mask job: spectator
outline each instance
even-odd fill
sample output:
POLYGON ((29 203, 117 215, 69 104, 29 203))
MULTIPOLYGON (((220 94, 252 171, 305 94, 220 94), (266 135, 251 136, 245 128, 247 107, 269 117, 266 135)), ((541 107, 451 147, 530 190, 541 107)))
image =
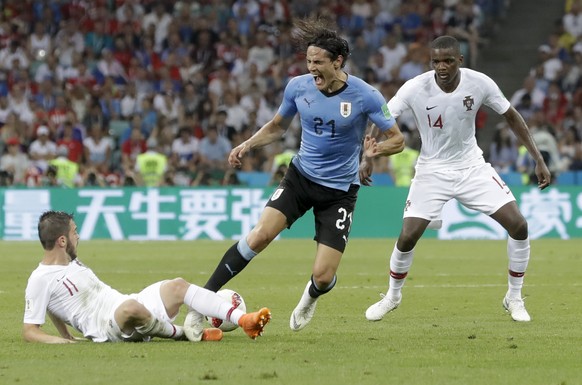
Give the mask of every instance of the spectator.
POLYGON ((28 100, 27 95, 27 91, 24 83, 18 82, 13 85, 8 95, 8 102, 10 110, 14 112, 18 117, 19 120, 28 124, 32 125, 34 118, 31 107, 28 100))
POLYGON ((217 128, 214 125, 207 128, 206 136, 200 141, 200 164, 206 167, 211 171, 219 171, 223 172, 227 170, 228 166, 227 159, 232 147, 228 139, 218 134, 217 128))
POLYGON ((515 138, 512 134, 507 124, 505 122, 498 124, 495 134, 490 146, 489 153, 489 162, 499 174, 514 171, 518 156, 518 149, 515 138))
POLYGON ((43 60, 46 54, 52 51, 52 43, 50 35, 45 31, 44 25, 41 21, 37 21, 34 26, 33 31, 30 35, 27 42, 28 54, 33 58, 37 60, 43 60))
POLYGON ((578 0, 574 0, 570 2, 570 7, 569 11, 562 16, 562 24, 565 31, 576 39, 582 36, 582 1, 578 0))
POLYGON ((62 147, 67 150, 67 154, 68 160, 78 164, 83 162, 83 155, 84 149, 82 140, 82 136, 79 134, 75 135, 74 130, 73 123, 68 120, 63 123, 62 129, 62 134, 60 138, 56 143, 58 148, 62 147))
POLYGON ((29 62, 26 52, 21 46, 20 41, 14 38, 7 47, 0 50, 0 69, 9 71, 13 69, 16 64, 21 68, 28 68, 29 62))
POLYGON ((561 73, 563 65, 561 60, 553 53, 552 48, 547 44, 543 44, 538 47, 539 59, 539 63, 541 72, 541 76, 548 82, 552 82, 558 80, 559 74, 561 73))
POLYGON ((112 164, 112 154, 114 147, 114 145, 110 137, 104 135, 104 128, 96 121, 89 129, 89 136, 83 141, 84 149, 84 159, 85 157, 87 167, 95 169, 99 173, 105 175, 108 173, 112 164))
POLYGON ((30 162, 28 155, 22 152, 20 140, 16 137, 13 137, 6 140, 7 151, 0 159, 0 171, 4 172, 10 175, 10 184, 17 185, 25 185, 24 175, 29 166, 30 162))
POLYGON ((101 52, 101 59, 97 63, 97 69, 99 73, 99 77, 111 77, 116 84, 125 84, 127 81, 127 75, 123 66, 122 63, 115 58, 111 49, 109 48, 104 48, 101 52))
POLYGON ((267 35, 264 31, 259 31, 255 36, 255 44, 250 47, 249 52, 249 61, 256 64, 259 74, 264 75, 270 67, 274 60, 275 54, 273 48, 268 44, 267 35))
POLYGON ((563 134, 558 143, 559 152, 562 162, 562 167, 559 168, 562 170, 566 170, 571 169, 575 159, 578 151, 582 143, 580 136, 578 132, 574 126, 569 126, 571 127, 566 128, 563 134))
POLYGON ((396 187, 409 187, 415 174, 415 168, 416 162, 419 156, 419 151, 405 144, 403 151, 388 158, 388 171, 396 187))
POLYGON ((49 161, 55 158, 57 153, 57 145, 49 138, 50 132, 48 127, 43 125, 37 128, 37 134, 38 138, 31 143, 29 150, 30 157, 32 161, 32 165, 38 168, 43 174, 47 170, 49 161))
POLYGON ((183 127, 179 129, 178 137, 172 142, 172 165, 176 170, 184 172, 195 172, 199 158, 200 148, 199 141, 192 135, 192 131, 190 127, 183 127))
POLYGON ((405 45, 398 40, 398 36, 394 33, 390 33, 385 38, 382 46, 378 50, 384 58, 383 65, 381 72, 387 75, 382 78, 382 80, 391 80, 396 77, 398 69, 407 57, 407 49, 405 45))
POLYGON ((131 127, 130 137, 123 142, 121 148, 121 158, 122 170, 126 173, 132 173, 135 168, 135 163, 138 155, 144 153, 147 149, 146 145, 146 141, 140 128, 136 125, 131 127))
POLYGON ((135 176, 138 184, 148 187, 158 187, 164 185, 164 176, 168 167, 168 160, 167 156, 159 151, 156 140, 147 140, 147 151, 141 154, 137 155, 135 167, 135 176))
POLYGON ((510 101, 513 106, 517 106, 522 100, 522 98, 525 94, 529 94, 532 106, 536 108, 541 109, 543 105, 545 97, 545 92, 541 89, 537 87, 536 81, 535 77, 530 74, 524 79, 522 88, 519 89, 514 92, 510 99, 510 101))
POLYGON ((79 167, 78 163, 71 161, 68 157, 68 151, 67 147, 62 146, 57 148, 57 157, 49 161, 48 164, 56 169, 56 177, 58 185, 70 188, 82 186, 82 178, 79 172, 79 167))
MULTIPOLYGON (((248 109, 245 109, 239 102, 237 93, 232 91, 226 91, 223 96, 223 103, 218 109, 225 109, 227 113, 226 125, 234 127, 237 132, 241 131, 244 125, 248 124, 248 109)), ((254 98, 252 102, 249 102, 251 106, 247 105, 253 111, 256 107, 257 114, 260 107, 262 96, 257 92, 250 95, 254 98), (257 96, 260 101, 255 101, 257 96)))
POLYGON ((111 35, 106 32, 106 28, 103 20, 96 19, 93 24, 93 29, 85 34, 85 41, 84 41, 86 49, 91 52, 95 55, 99 55, 105 49, 113 50, 113 39, 111 35))
POLYGON ((424 51, 420 46, 411 44, 408 53, 407 58, 398 69, 398 74, 397 79, 402 82, 409 80, 429 70, 428 57, 424 51))
POLYGON ((172 23, 172 17, 166 11, 165 4, 161 1, 157 1, 152 4, 152 11, 146 14, 143 19, 142 29, 147 30, 151 26, 155 26, 155 43, 154 47, 156 52, 161 52, 163 41, 167 38, 169 25, 172 23))
POLYGON ((134 82, 127 83, 127 85, 122 97, 120 101, 121 114, 121 118, 126 119, 136 113, 140 113, 140 106, 141 102, 137 94, 137 90, 134 82))
POLYGON ((367 45, 364 37, 361 33, 356 36, 352 45, 350 56, 351 72, 356 76, 363 77, 364 71, 368 64, 368 60, 371 55, 373 51, 371 47, 367 45))
POLYGON ((550 127, 545 119, 543 112, 539 111, 532 118, 528 123, 532 136, 544 159, 550 171, 554 174, 559 173, 561 164, 561 161, 558 148, 558 144, 555 136, 550 131, 550 127))

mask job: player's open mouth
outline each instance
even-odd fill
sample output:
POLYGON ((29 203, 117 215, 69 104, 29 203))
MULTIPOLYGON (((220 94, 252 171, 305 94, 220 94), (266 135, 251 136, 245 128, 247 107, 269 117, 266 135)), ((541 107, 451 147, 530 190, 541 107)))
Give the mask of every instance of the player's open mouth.
POLYGON ((315 84, 318 86, 322 86, 324 83, 324 79, 319 76, 315 75, 314 78, 315 84))

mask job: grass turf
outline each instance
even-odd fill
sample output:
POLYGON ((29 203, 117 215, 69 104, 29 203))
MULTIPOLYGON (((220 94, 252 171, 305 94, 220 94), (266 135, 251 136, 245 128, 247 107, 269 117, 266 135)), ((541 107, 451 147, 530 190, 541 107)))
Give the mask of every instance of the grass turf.
MULTIPOLYGON (((523 293, 533 321, 525 324, 511 321, 500 304, 506 289, 507 262, 504 241, 453 241, 423 240, 418 245, 413 266, 406 283, 400 308, 380 322, 367 322, 364 317, 365 308, 379 299, 378 293, 385 291, 387 260, 395 240, 354 240, 350 241, 339 270, 337 287, 319 301, 315 317, 306 329, 294 333, 288 326, 289 317, 310 275, 315 246, 311 240, 284 240, 275 242, 249 265, 245 271, 226 286, 242 293, 250 311, 268 305, 274 316, 262 337, 255 341, 248 339, 240 329, 226 334, 222 342, 196 343, 157 340, 149 343, 49 345, 25 343, 21 338, 24 290, 28 276, 39 262, 42 251, 38 242, 0 242, 0 346, 0 384, 11 384, 213 384, 484 384, 572 385, 582 383, 582 330, 579 317, 582 313, 582 241, 538 240, 532 242, 532 256, 523 293)), ((134 242, 84 241, 79 246, 80 259, 95 271, 102 280, 123 292, 134 292, 155 281, 180 276, 202 286, 231 242, 134 242)), ((57 333, 48 320, 44 329, 50 333, 57 333)))

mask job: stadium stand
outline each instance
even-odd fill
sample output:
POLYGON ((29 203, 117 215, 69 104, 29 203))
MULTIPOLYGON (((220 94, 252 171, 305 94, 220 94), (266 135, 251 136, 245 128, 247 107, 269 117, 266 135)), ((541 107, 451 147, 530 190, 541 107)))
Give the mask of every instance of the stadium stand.
MULTIPOLYGON (((23 186, 63 186, 52 167, 44 166, 66 149, 68 159, 79 165, 78 186, 117 186, 139 184, 135 159, 144 151, 157 151, 169 160, 160 186, 219 185, 239 183, 261 187, 273 183, 274 159, 279 154, 277 146, 256 150, 246 159, 240 172, 233 176, 225 162, 209 162, 200 149, 211 126, 233 147, 247 138, 276 112, 285 82, 306 70, 303 57, 295 52, 290 41, 293 18, 331 13, 353 49, 347 70, 373 84, 388 98, 412 72, 428 70, 427 43, 437 36, 450 33, 460 39, 469 67, 491 70, 501 85, 519 80, 523 75, 500 77, 511 70, 527 68, 543 98, 539 106, 519 105, 520 111, 531 120, 532 132, 542 126, 555 139, 559 155, 553 161, 558 183, 582 183, 582 150, 580 140, 582 132, 582 32, 574 28, 580 15, 581 0, 566 0, 558 23, 543 16, 542 9, 525 0, 379 0, 342 1, 238 0, 225 1, 77 0, 20 1, 5 0, 0 15, 0 184, 23 186), (537 57, 519 56, 519 65, 508 65, 508 41, 500 31, 528 21, 518 14, 527 5, 529 12, 537 10, 536 29, 544 22, 550 32, 542 39, 531 33, 537 57), (39 133, 48 129, 46 141, 39 133), (65 135, 65 127, 71 126, 72 132, 65 135)), ((296 150, 300 141, 300 129, 295 122, 285 139, 283 148, 296 150)), ((387 170, 378 169, 377 184, 393 185, 387 170)), ((489 152, 487 137, 479 134, 480 146, 489 152)), ((487 127, 487 113, 481 113, 478 127, 487 127)), ((413 133, 415 126, 403 121, 402 130, 413 133)), ((506 170, 514 181, 517 164, 506 170)), ((509 92, 519 89, 521 82, 508 87, 509 92)))

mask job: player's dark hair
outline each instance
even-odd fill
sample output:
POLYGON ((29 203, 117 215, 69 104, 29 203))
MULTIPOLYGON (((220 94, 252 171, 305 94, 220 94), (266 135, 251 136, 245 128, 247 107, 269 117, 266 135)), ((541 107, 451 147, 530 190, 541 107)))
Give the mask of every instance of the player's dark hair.
POLYGON ((70 229, 70 223, 73 218, 73 214, 66 213, 62 211, 51 211, 53 210, 44 212, 40 217, 38 224, 38 234, 40 242, 45 250, 52 250, 54 247, 58 238, 62 236, 68 236, 70 229))
POLYGON ((343 69, 350 53, 348 41, 338 35, 336 31, 332 29, 333 24, 332 20, 322 16, 312 17, 295 21, 295 29, 292 34, 292 40, 294 44, 300 52, 305 52, 309 46, 315 46, 323 49, 328 52, 331 60, 334 61, 341 55, 343 59, 341 66, 343 69))
POLYGON ((460 49, 460 45, 457 39, 451 36, 445 36, 441 36, 433 40, 431 44, 431 49, 452 49, 456 54, 460 54, 461 50, 460 49))

